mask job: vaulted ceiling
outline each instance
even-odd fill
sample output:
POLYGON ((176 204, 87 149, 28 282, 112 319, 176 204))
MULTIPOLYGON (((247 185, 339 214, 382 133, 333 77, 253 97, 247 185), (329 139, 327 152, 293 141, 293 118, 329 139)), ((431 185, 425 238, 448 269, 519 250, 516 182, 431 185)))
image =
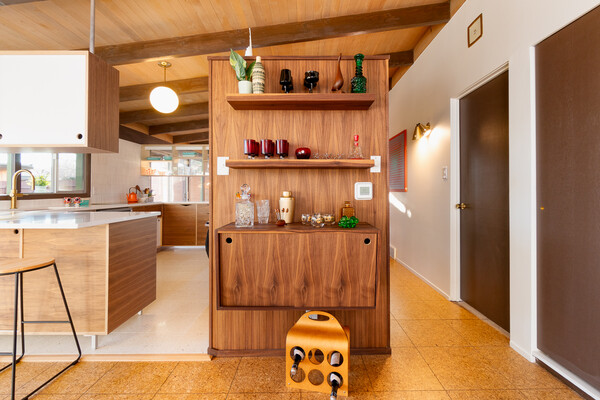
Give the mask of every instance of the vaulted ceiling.
MULTIPOLYGON (((248 44, 248 27, 252 28, 254 55, 317 55, 390 54, 390 68, 391 86, 397 81, 451 16, 466 0, 269 0, 95 0, 95 53, 120 70, 121 138, 139 142, 207 143, 208 133, 208 55, 227 55, 228 49, 243 50, 248 44), (166 115, 152 110, 148 98, 150 90, 162 81, 163 71, 157 64, 157 60, 169 60, 173 65, 168 71, 168 83, 179 94, 181 105, 174 113, 166 115)), ((47 50, 84 49, 89 47, 90 0, 0 0, 0 50, 47 50)))

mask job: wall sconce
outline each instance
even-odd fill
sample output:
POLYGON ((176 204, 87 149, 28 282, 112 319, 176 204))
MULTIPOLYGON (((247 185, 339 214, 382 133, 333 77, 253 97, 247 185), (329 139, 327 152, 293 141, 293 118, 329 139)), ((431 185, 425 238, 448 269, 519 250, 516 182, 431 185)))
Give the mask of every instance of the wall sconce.
POLYGON ((422 137, 426 137, 430 134, 432 129, 431 128, 429 121, 425 126, 421 123, 416 124, 413 135, 412 140, 418 140, 422 138, 422 137))
POLYGON ((162 61, 157 64, 164 69, 164 78, 165 86, 159 86, 155 88, 151 91, 149 99, 152 106, 158 111, 166 114, 171 113, 176 110, 179 104, 179 100, 177 94, 170 88, 166 86, 166 72, 167 68, 171 67, 171 63, 164 61, 162 61))

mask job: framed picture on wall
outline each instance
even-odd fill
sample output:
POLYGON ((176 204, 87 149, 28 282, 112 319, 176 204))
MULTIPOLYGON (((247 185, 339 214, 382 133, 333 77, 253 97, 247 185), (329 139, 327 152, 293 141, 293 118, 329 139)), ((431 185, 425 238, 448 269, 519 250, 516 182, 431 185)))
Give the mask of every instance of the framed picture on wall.
POLYGON ((389 139, 389 177, 390 183, 389 187, 391 192, 407 192, 406 157, 407 130, 405 130, 389 139))
POLYGON ((481 38, 483 33, 483 29, 482 14, 480 14, 469 26, 467 31, 468 35, 468 47, 470 47, 474 44, 481 38))

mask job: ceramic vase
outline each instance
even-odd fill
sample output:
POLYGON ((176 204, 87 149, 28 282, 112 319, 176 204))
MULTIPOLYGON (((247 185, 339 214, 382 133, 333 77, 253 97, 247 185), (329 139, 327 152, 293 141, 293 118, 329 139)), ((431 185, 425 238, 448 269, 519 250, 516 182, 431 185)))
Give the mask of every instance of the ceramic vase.
POLYGON ((252 83, 249 81, 245 80, 243 81, 238 81, 238 90, 239 94, 252 94, 252 83))

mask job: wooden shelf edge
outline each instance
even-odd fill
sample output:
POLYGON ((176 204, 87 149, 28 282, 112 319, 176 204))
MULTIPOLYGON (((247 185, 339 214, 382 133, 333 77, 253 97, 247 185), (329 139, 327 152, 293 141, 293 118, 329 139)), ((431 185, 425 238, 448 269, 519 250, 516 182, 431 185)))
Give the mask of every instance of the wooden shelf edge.
POLYGON ((239 169, 325 169, 366 169, 374 166, 374 160, 370 159, 355 160, 337 159, 248 159, 244 160, 226 160, 225 165, 230 168, 239 169))
POLYGON ((266 93, 262 94, 230 94, 225 97, 227 101, 235 110, 347 110, 368 110, 376 99, 376 95, 371 93, 266 93))

